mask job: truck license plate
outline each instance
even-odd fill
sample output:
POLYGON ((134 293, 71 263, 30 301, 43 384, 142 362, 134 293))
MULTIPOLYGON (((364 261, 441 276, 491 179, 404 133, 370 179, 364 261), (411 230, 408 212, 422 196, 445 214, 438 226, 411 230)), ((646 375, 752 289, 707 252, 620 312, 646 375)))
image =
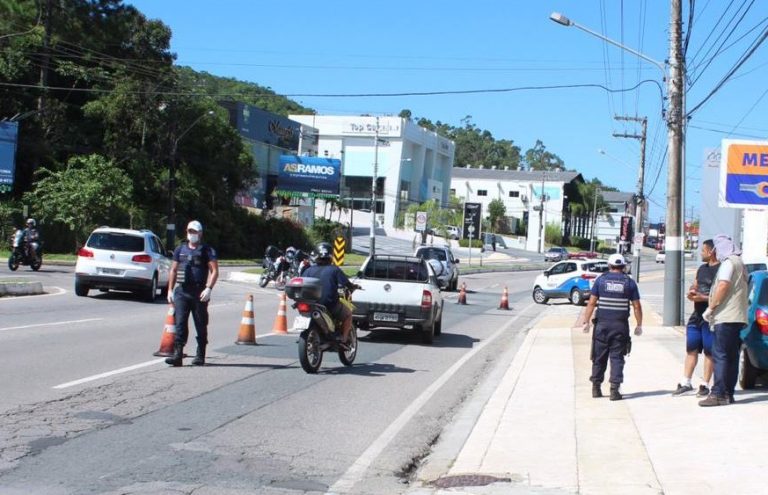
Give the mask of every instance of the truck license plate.
POLYGON ((377 321, 396 322, 398 321, 398 314, 394 313, 384 313, 375 312, 373 315, 373 319, 377 321))
POLYGON ((303 316, 296 316, 294 322, 294 330, 304 330, 308 329, 311 321, 311 318, 303 316))

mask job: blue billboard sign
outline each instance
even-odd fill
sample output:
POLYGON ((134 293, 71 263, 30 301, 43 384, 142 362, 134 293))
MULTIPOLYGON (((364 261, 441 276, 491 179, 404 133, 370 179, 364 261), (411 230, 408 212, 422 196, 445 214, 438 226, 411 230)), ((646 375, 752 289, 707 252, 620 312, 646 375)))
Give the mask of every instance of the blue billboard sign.
POLYGON ((7 192, 11 190, 13 186, 15 174, 15 157, 17 144, 18 130, 18 122, 0 122, 0 192, 7 192))
POLYGON ((339 196, 341 160, 337 159, 318 157, 303 157, 292 155, 281 155, 276 193, 285 195, 327 198, 334 198, 339 196))

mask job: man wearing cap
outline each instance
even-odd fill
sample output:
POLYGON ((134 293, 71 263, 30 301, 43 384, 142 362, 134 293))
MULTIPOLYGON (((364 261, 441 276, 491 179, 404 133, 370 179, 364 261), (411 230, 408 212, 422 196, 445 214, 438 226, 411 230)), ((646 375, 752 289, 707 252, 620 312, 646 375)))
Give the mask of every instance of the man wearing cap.
POLYGON ((613 254, 608 259, 609 271, 598 278, 593 285, 590 298, 585 311, 585 320, 583 331, 588 334, 590 321, 596 306, 597 307, 591 357, 593 364, 591 377, 593 398, 602 397, 601 385, 603 381, 609 358, 611 363, 610 378, 610 400, 621 400, 622 396, 619 389, 623 379, 624 356, 629 353, 630 341, 629 323, 630 302, 633 308, 636 322, 634 335, 642 335, 642 310, 638 288, 634 280, 624 273, 626 262, 622 254, 613 254))
POLYGON ((193 220, 187 225, 187 242, 180 245, 174 251, 168 286, 168 302, 175 307, 175 328, 176 334, 173 355, 165 360, 167 364, 177 367, 182 365, 183 350, 188 338, 188 320, 191 312, 194 321, 197 337, 197 352, 192 365, 204 365, 207 341, 208 307, 212 289, 218 279, 218 264, 215 249, 201 242, 203 227, 199 221, 193 220))

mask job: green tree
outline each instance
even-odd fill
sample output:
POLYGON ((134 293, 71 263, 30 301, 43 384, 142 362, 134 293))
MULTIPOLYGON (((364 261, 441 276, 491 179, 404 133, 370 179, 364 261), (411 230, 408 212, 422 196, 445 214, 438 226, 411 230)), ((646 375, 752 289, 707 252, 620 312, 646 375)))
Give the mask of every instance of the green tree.
POLYGON ((547 151, 546 147, 541 140, 537 140, 533 148, 526 151, 524 157, 524 161, 529 170, 564 170, 564 162, 560 157, 553 153, 547 151))
POLYGON ((34 191, 26 194, 24 198, 25 202, 32 204, 37 216, 45 221, 65 223, 75 235, 75 241, 79 245, 96 226, 103 224, 122 224, 131 211, 132 180, 111 161, 100 155, 89 155, 70 158, 66 169, 59 171, 53 171, 43 168, 38 173, 41 177, 34 191))
POLYGON ((488 215, 490 226, 493 232, 498 232, 499 222, 505 217, 506 213, 506 208, 502 200, 497 198, 491 201, 488 206, 488 215))

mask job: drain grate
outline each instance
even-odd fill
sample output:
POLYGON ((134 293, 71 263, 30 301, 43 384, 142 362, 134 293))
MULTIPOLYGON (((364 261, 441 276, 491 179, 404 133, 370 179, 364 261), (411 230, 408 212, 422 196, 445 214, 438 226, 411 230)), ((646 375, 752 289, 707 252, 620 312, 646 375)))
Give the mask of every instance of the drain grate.
POLYGON ((436 480, 432 483, 435 487, 440 488, 465 487, 472 486, 485 486, 497 482, 512 482, 511 478, 499 477, 480 474, 463 474, 461 475, 456 475, 443 477, 436 480))

